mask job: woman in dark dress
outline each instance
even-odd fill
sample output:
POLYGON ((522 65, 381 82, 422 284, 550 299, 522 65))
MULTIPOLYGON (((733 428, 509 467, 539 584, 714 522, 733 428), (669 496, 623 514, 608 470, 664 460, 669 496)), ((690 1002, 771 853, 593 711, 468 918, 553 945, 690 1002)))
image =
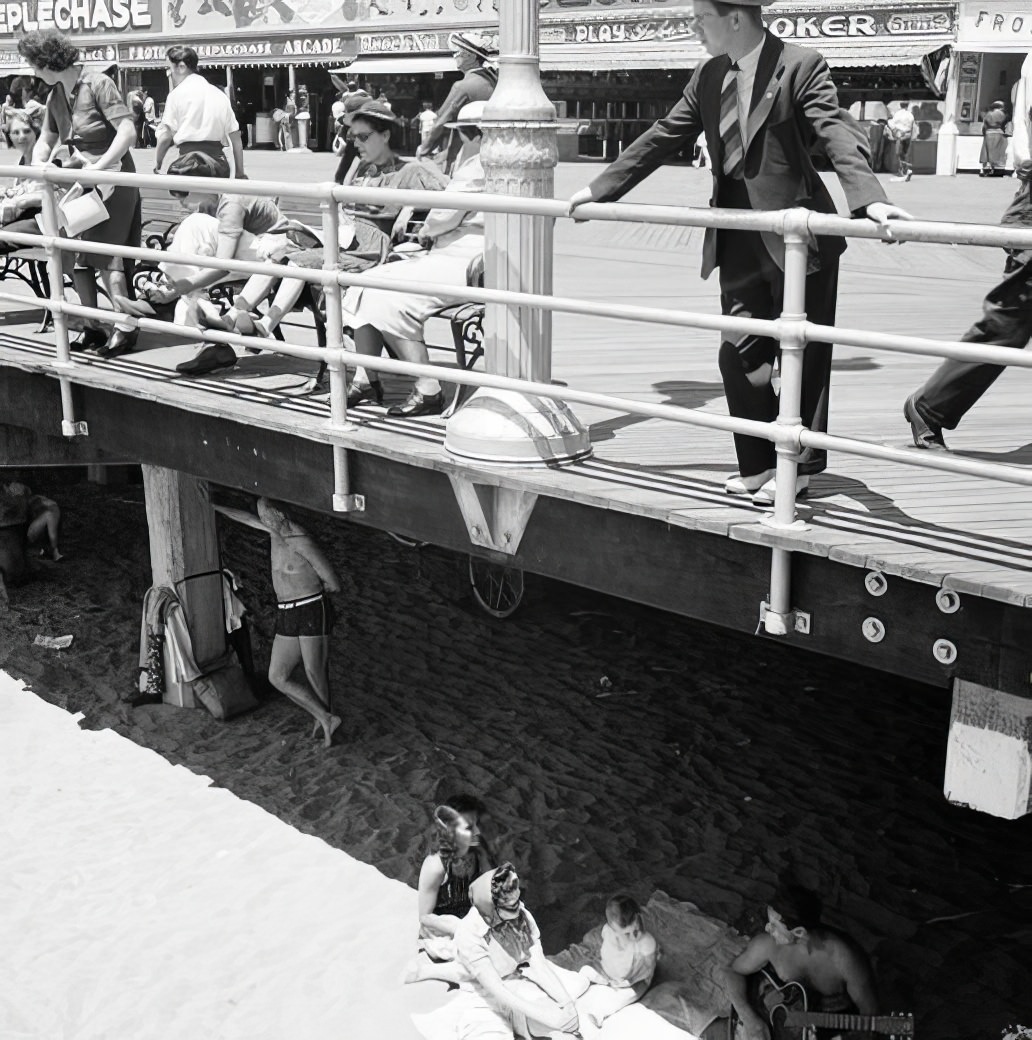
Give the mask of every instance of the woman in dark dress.
MULTIPOLYGON (((112 79, 100 73, 88 71, 79 61, 79 50, 55 29, 26 32, 18 42, 18 51, 32 67, 34 75, 52 88, 47 101, 43 129, 34 154, 34 163, 40 165, 53 161, 57 150, 66 145, 70 158, 61 162, 68 168, 136 172, 129 150, 136 140, 136 129, 130 112, 112 79)), ((140 246, 141 212, 138 188, 118 186, 104 199, 109 218, 78 235, 81 240, 123 246, 140 246)), ((131 261, 95 253, 77 254, 72 278, 83 306, 97 307, 97 279, 98 272, 111 299, 118 295, 131 298, 131 261)), ((109 337, 105 327, 88 324, 81 340, 75 346, 112 357, 131 352, 138 332, 116 328, 109 337)))

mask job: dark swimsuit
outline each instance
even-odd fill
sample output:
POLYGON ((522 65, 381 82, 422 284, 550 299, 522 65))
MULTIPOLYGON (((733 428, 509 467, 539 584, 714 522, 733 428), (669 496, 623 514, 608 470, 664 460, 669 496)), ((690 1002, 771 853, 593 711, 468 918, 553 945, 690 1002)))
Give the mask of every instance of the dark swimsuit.
POLYGON ((335 619, 333 608, 328 596, 324 592, 315 595, 278 603, 275 627, 275 633, 289 637, 329 635, 332 630, 335 619))

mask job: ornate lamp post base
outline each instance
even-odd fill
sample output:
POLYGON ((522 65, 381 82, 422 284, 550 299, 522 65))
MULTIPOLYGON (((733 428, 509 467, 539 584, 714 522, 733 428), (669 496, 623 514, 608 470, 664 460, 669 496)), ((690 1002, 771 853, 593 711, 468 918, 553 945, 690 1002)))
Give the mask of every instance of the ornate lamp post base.
POLYGON ((448 422, 445 443, 446 450, 459 457, 492 464, 555 466, 589 456, 592 450, 589 434, 565 403, 513 391, 481 387, 448 422))

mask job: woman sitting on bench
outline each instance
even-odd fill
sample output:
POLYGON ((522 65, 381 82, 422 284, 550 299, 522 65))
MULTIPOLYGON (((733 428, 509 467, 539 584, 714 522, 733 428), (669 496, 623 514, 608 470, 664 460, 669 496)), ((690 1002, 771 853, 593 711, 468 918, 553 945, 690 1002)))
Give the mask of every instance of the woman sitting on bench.
MULTIPOLYGON (((451 296, 351 287, 344 300, 344 324, 353 328, 356 351, 375 358, 386 345, 394 355, 405 361, 428 364, 430 359, 423 337, 423 324, 429 316, 452 301, 451 296)), ((377 276, 455 286, 468 286, 471 267, 480 267, 484 249, 483 213, 436 209, 429 214, 420 235, 420 242, 431 251, 426 256, 385 267, 377 276)), ((480 159, 481 122, 485 101, 465 104, 450 127, 457 130, 463 143, 448 190, 480 193, 484 191, 484 174, 480 159)), ((388 415, 409 417, 442 413, 445 398, 438 380, 419 376, 406 402, 388 408, 388 415)), ((353 407, 372 397, 382 402, 381 381, 370 379, 364 368, 358 368, 348 392, 347 405, 353 407)))
MULTIPOLYGON (((40 228, 35 219, 42 209, 42 192, 40 182, 27 178, 19 178, 4 191, 0 211, 0 224, 5 231, 27 234, 40 234, 40 228)), ((32 156, 42 126, 42 112, 38 113, 35 117, 21 110, 13 110, 8 117, 7 130, 14 147, 20 152, 19 166, 31 166, 32 156)), ((6 254, 28 247, 4 240, 0 245, 0 254, 6 254)))
MULTIPOLYGON (((402 127, 402 121, 380 102, 369 99, 352 115, 349 133, 357 148, 362 163, 351 187, 386 187, 415 190, 442 190, 448 180, 434 164, 401 160, 392 150, 392 136, 402 127)), ((342 204, 339 239, 338 267, 343 271, 360 272, 382 263, 389 248, 391 231, 402 208, 401 204, 342 204)), ((227 315, 205 320, 208 327, 267 338, 296 304, 307 283, 285 277, 280 283, 267 314, 260 318, 256 310, 277 282, 271 276, 255 276, 247 281, 227 315)), ((288 263, 305 269, 322 269, 325 251, 320 247, 298 251, 290 256, 288 263)))

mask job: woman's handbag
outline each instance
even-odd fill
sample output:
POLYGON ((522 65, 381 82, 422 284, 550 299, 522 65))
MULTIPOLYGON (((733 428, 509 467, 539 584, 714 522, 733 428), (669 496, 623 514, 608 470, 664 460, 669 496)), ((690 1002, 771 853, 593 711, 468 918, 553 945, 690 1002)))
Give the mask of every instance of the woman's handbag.
POLYGON ((108 220, 110 215, 105 201, 112 194, 114 187, 110 185, 98 185, 88 190, 83 189, 82 185, 74 185, 58 203, 58 208, 61 225, 68 237, 77 237, 108 220))

